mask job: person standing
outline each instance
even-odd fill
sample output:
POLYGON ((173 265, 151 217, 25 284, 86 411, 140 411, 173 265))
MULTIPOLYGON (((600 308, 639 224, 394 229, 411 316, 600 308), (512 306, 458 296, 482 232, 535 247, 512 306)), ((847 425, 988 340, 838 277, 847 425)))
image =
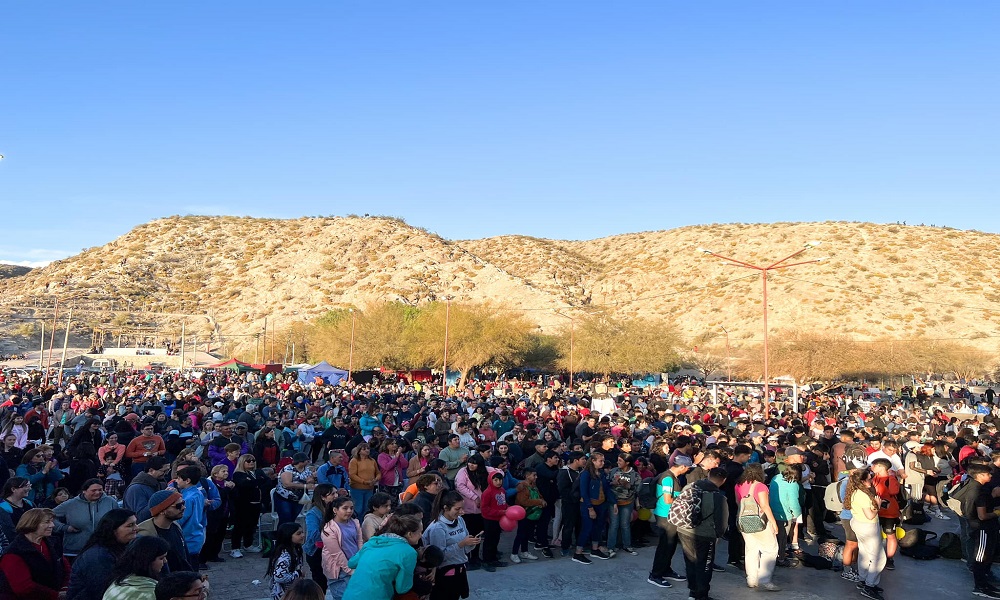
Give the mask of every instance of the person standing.
POLYGON ((437 568, 430 600, 457 600, 469 597, 469 585, 466 565, 469 559, 469 549, 478 546, 481 541, 481 536, 471 536, 462 517, 466 499, 456 491, 445 491, 437 497, 432 515, 433 521, 422 535, 425 546, 433 546, 441 549, 444 555, 443 563, 437 568))
POLYGON ((263 511, 263 500, 266 484, 265 479, 258 474, 257 465, 257 458, 251 454, 245 454, 239 458, 236 469, 233 475, 234 491, 232 501, 232 523, 231 546, 230 557, 239 559, 243 557, 242 548, 252 553, 261 552, 261 547, 253 543, 260 516, 263 511))
POLYGON ((91 479, 84 482, 81 494, 57 506, 53 511, 60 523, 57 527, 63 534, 64 555, 70 558, 75 557, 81 552, 95 530, 98 523, 103 516, 112 510, 118 508, 118 502, 113 498, 105 494, 103 483, 98 479, 91 479))
POLYGON ((569 452, 565 465, 559 471, 557 478, 557 485, 561 504, 562 520, 561 533, 556 533, 561 539, 561 553, 563 557, 568 556, 580 529, 580 500, 579 479, 585 463, 585 457, 580 451, 569 452))
MULTIPOLYGON (((760 464, 750 464, 745 466, 742 474, 735 488, 737 499, 737 508, 748 498, 755 503, 760 514, 764 517, 766 524, 764 530, 754 533, 740 533, 745 543, 745 564, 748 588, 759 588, 768 591, 781 591, 772 581, 772 577, 778 552, 777 534, 778 530, 775 517, 770 507, 768 487, 764 483, 763 469, 760 464)), ((738 533, 730 531, 731 538, 738 533)))
POLYGON ((682 493, 681 477, 694 467, 694 461, 688 456, 678 456, 673 465, 661 474, 657 483, 656 502, 653 512, 659 532, 659 537, 653 560, 653 564, 646 582, 665 588, 673 587, 669 580, 680 582, 686 581, 686 577, 673 570, 671 565, 679 540, 676 526, 669 521, 669 514, 673 503, 682 493))
POLYGON ((852 512, 851 527, 858 541, 858 574, 861 581, 857 584, 863 596, 874 600, 882 600, 882 590, 878 585, 886 561, 885 550, 878 518, 879 501, 871 485, 871 472, 867 469, 858 469, 851 473, 845 497, 844 507, 852 512))
POLYGON ((146 463, 153 456, 163 457, 166 453, 165 444, 163 438, 155 434, 155 426, 153 421, 149 420, 142 423, 141 434, 129 442, 124 456, 132 461, 131 473, 133 477, 146 470, 146 463))
POLYGON ((993 492, 998 488, 983 487, 992 481, 992 473, 987 465, 970 464, 967 472, 970 480, 967 485, 970 489, 962 494, 962 517, 968 521, 971 547, 969 561, 974 580, 974 594, 981 597, 992 598, 1000 598, 1000 591, 989 580, 990 571, 996 552, 1000 530, 995 509, 998 504, 993 492))
POLYGON ((200 560, 199 556, 206 539, 207 519, 206 509, 208 501, 199 485, 201 481, 201 473, 198 467, 188 466, 180 469, 174 481, 184 501, 185 510, 179 521, 180 526, 183 532, 190 563, 207 569, 200 560))
POLYGON ((601 542, 609 513, 616 513, 618 509, 615 496, 604 468, 604 456, 602 452, 592 451, 586 465, 580 476, 581 530, 576 545, 576 551, 572 560, 581 564, 591 564, 591 560, 583 552, 585 547, 590 543, 590 556, 602 560, 611 558, 607 548, 601 549, 601 542))
MULTIPOLYGON (((477 454, 471 457, 464 467, 460 469, 455 479, 455 489, 465 499, 463 507, 463 523, 468 529, 469 535, 477 536, 484 530, 484 526, 481 508, 482 495, 489 488, 489 470, 482 456, 477 454)), ((480 554, 478 546, 471 546, 468 566, 468 570, 476 570, 480 568, 481 564, 480 554)))
POLYGON ((70 571, 69 563, 62 553, 60 544, 53 536, 55 517, 53 511, 49 509, 34 508, 26 511, 17 524, 15 537, 0 558, 0 573, 15 598, 37 600, 57 600, 70 571))
POLYGON ((372 496, 375 492, 374 489, 381 476, 377 461, 371 457, 371 449, 368 443, 362 443, 355 447, 353 457, 349 464, 350 493, 358 510, 363 514, 372 496))
POLYGON ((689 596, 692 600, 709 600, 710 585, 714 571, 711 566, 714 562, 716 547, 716 540, 725 534, 728 524, 728 502, 719 487, 726 482, 727 472, 721 468, 714 468, 709 471, 708 479, 692 484, 692 492, 686 491, 682 493, 697 493, 701 495, 700 523, 693 523, 689 526, 678 526, 678 535, 685 559, 689 596))
POLYGON ((171 572, 197 570, 197 564, 193 569, 184 539, 184 532, 178 523, 187 508, 180 492, 169 490, 164 490, 154 494, 150 499, 148 509, 152 515, 150 519, 139 523, 138 536, 157 536, 167 541, 170 546, 167 556, 168 567, 171 572))

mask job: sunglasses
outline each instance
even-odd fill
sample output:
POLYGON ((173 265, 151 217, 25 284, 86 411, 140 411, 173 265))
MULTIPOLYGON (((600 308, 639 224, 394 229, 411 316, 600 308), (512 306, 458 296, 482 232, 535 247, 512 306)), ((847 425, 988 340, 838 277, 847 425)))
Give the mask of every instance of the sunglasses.
POLYGON ((183 502, 179 502, 181 503, 176 503, 170 506, 173 508, 177 509, 181 509, 185 508, 185 503, 183 502))
POLYGON ((256 463, 256 460, 254 459, 247 459, 243 462, 248 463, 256 463))

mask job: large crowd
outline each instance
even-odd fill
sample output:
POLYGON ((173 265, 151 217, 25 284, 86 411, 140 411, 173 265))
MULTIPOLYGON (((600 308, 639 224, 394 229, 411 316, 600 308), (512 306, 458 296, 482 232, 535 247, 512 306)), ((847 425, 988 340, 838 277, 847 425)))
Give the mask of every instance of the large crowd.
POLYGON ((971 587, 981 597, 1000 598, 990 567, 997 547, 1000 447, 992 389, 980 397, 962 388, 875 397, 843 391, 801 397, 799 413, 779 389, 766 399, 757 391, 726 388, 715 398, 694 379, 644 389, 606 378, 567 389, 558 376, 540 381, 505 376, 471 381, 460 390, 403 381, 335 385, 298 382, 294 375, 219 372, 194 375, 122 372, 74 374, 58 386, 38 373, 0 375, 0 599, 159 600, 206 597, 212 564, 262 552, 268 559, 267 577, 273 599, 390 600, 394 598, 452 600, 469 597, 469 571, 492 573, 528 561, 568 559, 582 568, 655 544, 647 583, 663 588, 685 585, 692 600, 709 600, 713 574, 728 567, 745 573, 747 588, 777 592, 782 578, 778 569, 829 560, 861 596, 881 600, 883 571, 893 571, 900 549, 898 526, 918 513, 942 520, 958 518, 971 587), (503 531, 514 533, 509 551, 500 552, 503 531), (827 526, 840 522, 844 541, 827 526), (261 527, 266 514, 276 515, 273 525, 261 527))

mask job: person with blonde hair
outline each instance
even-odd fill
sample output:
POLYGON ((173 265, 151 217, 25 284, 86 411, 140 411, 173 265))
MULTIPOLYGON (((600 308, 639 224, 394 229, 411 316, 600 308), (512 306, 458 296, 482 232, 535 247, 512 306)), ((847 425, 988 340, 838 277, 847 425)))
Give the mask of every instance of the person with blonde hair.
POLYGON ((864 596, 873 600, 882 600, 882 589, 878 586, 881 573, 886 563, 886 551, 878 518, 879 506, 878 498, 872 486, 872 472, 865 467, 851 472, 844 500, 844 508, 851 511, 851 527, 858 541, 857 571, 860 579, 861 591, 864 596))
POLYGON ((229 555, 233 558, 243 558, 241 548, 245 548, 249 553, 261 552, 261 547, 253 544, 254 536, 259 523, 259 518, 263 511, 263 499, 266 494, 265 490, 267 486, 266 478, 257 468, 259 459, 254 454, 245 454, 238 459, 233 476, 234 491, 230 505, 232 509, 231 520, 233 527, 231 538, 233 546, 229 555))

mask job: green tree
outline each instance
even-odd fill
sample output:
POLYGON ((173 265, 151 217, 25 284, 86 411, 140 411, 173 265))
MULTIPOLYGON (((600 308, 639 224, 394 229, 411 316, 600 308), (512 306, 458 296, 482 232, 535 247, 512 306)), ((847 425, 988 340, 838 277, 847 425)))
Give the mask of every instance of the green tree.
MULTIPOLYGON (((680 363, 677 348, 680 344, 680 337, 675 328, 666 322, 640 318, 625 319, 613 317, 606 313, 596 313, 576 319, 573 335, 573 370, 606 374, 617 373, 634 374, 666 371, 680 363)), ((560 368, 569 369, 570 339, 570 328, 567 324, 560 336, 560 368)))

